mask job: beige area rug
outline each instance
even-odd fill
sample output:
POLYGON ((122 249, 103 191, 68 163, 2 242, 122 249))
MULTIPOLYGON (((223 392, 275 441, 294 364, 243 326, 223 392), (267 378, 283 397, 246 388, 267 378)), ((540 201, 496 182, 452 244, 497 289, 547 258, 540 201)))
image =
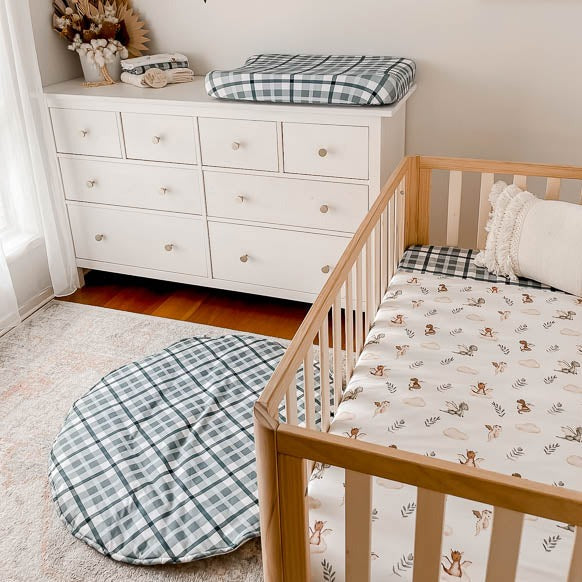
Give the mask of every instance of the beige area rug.
POLYGON ((257 582, 262 580, 259 540, 253 540, 232 554, 182 565, 154 567, 131 566, 108 559, 71 536, 54 512, 47 479, 48 458, 51 446, 71 405, 105 374, 131 361, 155 352, 180 339, 197 335, 219 336, 230 331, 190 323, 76 304, 53 301, 22 324, 0 339, 0 582, 54 582, 257 582))

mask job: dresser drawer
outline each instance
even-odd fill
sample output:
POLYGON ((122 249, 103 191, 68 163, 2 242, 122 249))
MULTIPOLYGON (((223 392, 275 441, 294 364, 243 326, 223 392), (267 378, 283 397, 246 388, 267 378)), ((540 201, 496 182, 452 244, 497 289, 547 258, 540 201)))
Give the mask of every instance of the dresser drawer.
POLYGON ((342 184, 285 178, 243 175, 217 172, 204 172, 207 211, 210 216, 313 228, 351 232, 355 231, 368 210, 368 186, 362 185, 342 184))
POLYGON ((203 165, 223 167, 272 171, 278 171, 277 131, 275 122, 234 120, 228 119, 200 118, 199 123, 203 165))
POLYGON ((346 237, 340 237, 215 222, 209 222, 209 227, 213 273, 214 279, 220 279, 298 291, 315 294, 320 291, 328 276, 350 239, 346 237))
POLYGON ((153 269, 177 273, 205 276, 207 272, 202 220, 192 217, 177 217, 153 213, 70 204, 68 210, 75 248, 77 258, 153 269))
POLYGON ((57 151, 61 153, 68 153, 118 158, 122 156, 117 116, 114 112, 65 109, 52 108, 51 114, 53 129, 57 151))
POLYGON ((283 123, 284 172, 337 177, 344 177, 360 179, 367 179, 369 175, 368 136, 368 127, 291 123, 283 123))
POLYGON ((127 157, 131 159, 193 164, 197 164, 194 118, 178 116, 128 113, 122 113, 122 119, 127 157))
POLYGON ((201 214, 202 206, 198 174, 196 170, 99 161, 61 158, 60 163, 66 199, 70 200, 184 213, 201 214))

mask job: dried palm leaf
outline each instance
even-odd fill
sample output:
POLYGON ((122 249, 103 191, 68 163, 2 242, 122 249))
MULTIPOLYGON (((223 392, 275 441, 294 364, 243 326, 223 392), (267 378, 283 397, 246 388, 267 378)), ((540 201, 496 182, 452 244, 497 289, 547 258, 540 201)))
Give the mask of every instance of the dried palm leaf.
POLYGON ((128 3, 118 3, 118 17, 123 23, 127 38, 124 44, 128 50, 130 57, 135 57, 140 56, 148 51, 147 44, 150 40, 148 36, 149 32, 145 27, 145 23, 128 3))

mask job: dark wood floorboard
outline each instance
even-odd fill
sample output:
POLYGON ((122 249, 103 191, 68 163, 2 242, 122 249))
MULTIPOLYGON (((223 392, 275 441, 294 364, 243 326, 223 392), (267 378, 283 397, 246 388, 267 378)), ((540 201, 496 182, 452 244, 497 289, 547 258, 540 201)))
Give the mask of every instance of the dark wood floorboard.
POLYGON ((283 338, 291 339, 308 311, 311 304, 174 283, 97 271, 92 271, 86 275, 86 286, 72 295, 61 300, 169 318, 283 338))

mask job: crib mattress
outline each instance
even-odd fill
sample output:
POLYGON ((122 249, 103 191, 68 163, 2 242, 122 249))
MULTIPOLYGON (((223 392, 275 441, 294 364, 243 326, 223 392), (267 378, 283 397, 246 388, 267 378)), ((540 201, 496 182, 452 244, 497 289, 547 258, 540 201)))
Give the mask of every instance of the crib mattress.
MULTIPOLYGON (((407 254, 382 303, 330 431, 348 438, 386 445, 458 463, 470 470, 481 468, 582 491, 582 311, 582 299, 528 282, 510 284, 474 267, 471 254, 449 249, 415 248, 407 254)), ((372 581, 405 580, 412 579, 416 488, 378 478, 373 478, 372 581)), ((344 470, 317 464, 309 483, 312 580, 344 581, 344 470)), ((476 582, 484 581, 492 521, 492 507, 466 500, 447 498, 441 580, 476 582), (452 550, 463 552, 461 575, 449 575, 452 550)), ((517 581, 547 582, 565 579, 574 539, 573 526, 529 516, 525 518, 517 581)))
POLYGON ((374 56, 332 56, 269 54, 259 54, 249 58, 242 67, 231 70, 215 70, 206 75, 206 89, 210 96, 223 99, 288 103, 334 104, 345 105, 387 105, 395 103, 405 96, 414 82, 416 67, 414 61, 406 58, 374 56))

